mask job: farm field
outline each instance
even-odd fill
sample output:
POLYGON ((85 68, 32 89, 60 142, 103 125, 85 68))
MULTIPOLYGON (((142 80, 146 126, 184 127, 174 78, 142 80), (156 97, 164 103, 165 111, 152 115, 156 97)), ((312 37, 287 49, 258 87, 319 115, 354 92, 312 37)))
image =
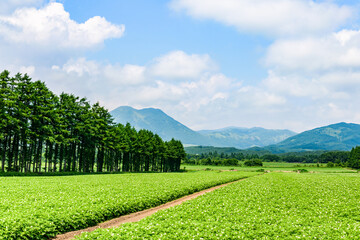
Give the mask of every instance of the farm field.
POLYGON ((269 173, 264 175, 253 177, 217 190, 172 208, 157 213, 136 223, 127 223, 118 228, 97 230, 91 233, 85 233, 76 239, 211 239, 359 239, 360 231, 360 175, 356 173, 339 174, 327 173, 317 173, 313 174, 307 173, 269 173))
POLYGON ((224 183, 259 174, 251 172, 237 172, 199 171, 184 173, 146 173, 67 176, 37 177, 0 177, 0 239, 47 239, 61 233, 91 226, 111 218, 152 207, 194 192, 224 183))
POLYGON ((318 168, 316 164, 289 163, 283 162, 263 162, 263 166, 250 167, 238 166, 225 166, 203 165, 184 165, 186 164, 181 165, 181 169, 192 170, 205 170, 203 169, 212 170, 226 170, 251 171, 258 171, 262 169, 266 171, 276 172, 283 171, 295 171, 299 169, 305 169, 310 172, 336 173, 351 173, 358 172, 355 170, 338 167, 334 167, 332 168, 326 167, 326 164, 320 164, 318 168))

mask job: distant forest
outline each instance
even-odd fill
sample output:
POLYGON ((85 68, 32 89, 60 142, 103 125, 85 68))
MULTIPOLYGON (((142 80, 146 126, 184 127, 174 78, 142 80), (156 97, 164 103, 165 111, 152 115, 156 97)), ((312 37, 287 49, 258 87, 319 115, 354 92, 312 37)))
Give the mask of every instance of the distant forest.
POLYGON ((359 169, 360 167, 360 147, 356 147, 349 151, 325 151, 303 152, 294 152, 279 154, 272 154, 266 151, 261 151, 257 152, 253 150, 241 150, 233 148, 198 147, 189 147, 191 153, 188 153, 185 163, 199 165, 227 165, 235 166, 239 164, 239 161, 246 162, 249 160, 260 160, 264 162, 279 162, 302 163, 326 163, 331 166, 349 167, 359 169), (195 153, 197 151, 200 153, 195 153))
POLYGON ((158 135, 146 130, 136 130, 128 124, 124 125, 114 123, 108 110, 96 103, 92 105, 84 98, 80 98, 71 94, 63 93, 58 96, 49 90, 43 81, 32 81, 28 75, 17 74, 12 78, 6 69, 0 75, 0 144, 1 172, 120 172, 131 172, 154 171, 164 172, 180 170, 181 160, 186 157, 182 142, 175 140, 164 142, 158 135))

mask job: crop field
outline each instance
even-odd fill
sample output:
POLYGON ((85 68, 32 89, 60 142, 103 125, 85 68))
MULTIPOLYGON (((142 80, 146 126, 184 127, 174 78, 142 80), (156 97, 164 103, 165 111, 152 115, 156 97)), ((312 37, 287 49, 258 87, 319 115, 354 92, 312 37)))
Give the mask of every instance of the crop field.
POLYGON ((205 170, 203 169, 212 170, 230 170, 247 171, 245 172, 254 171, 258 171, 262 169, 266 171, 276 172, 285 171, 287 172, 296 171, 300 169, 305 169, 310 172, 334 173, 353 173, 358 172, 355 170, 338 167, 331 168, 326 166, 326 164, 320 164, 318 168, 316 164, 289 163, 281 162, 263 162, 264 166, 249 167, 241 166, 225 166, 203 165, 184 165, 186 164, 181 165, 181 169, 192 170, 205 170))
POLYGON ((360 175, 356 173, 339 174, 325 173, 312 174, 308 173, 267 173, 267 174, 250 178, 245 180, 225 187, 204 195, 175 207, 157 213, 136 223, 127 223, 118 228, 97 230, 91 233, 84 233, 77 239, 213 239, 360 239, 360 175))
POLYGON ((202 172, 176 173, 149 173, 102 175, 35 177, 0 177, 0 239, 47 239, 61 233, 94 225, 111 218, 152 207, 197 191, 217 185, 255 175, 258 173, 244 172, 226 172, 204 171, 202 172))

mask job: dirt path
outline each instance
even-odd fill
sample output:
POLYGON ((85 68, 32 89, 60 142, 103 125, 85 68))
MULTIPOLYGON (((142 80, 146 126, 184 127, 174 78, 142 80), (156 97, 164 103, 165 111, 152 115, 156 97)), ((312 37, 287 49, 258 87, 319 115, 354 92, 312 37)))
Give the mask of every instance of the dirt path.
POLYGON ((106 228, 117 227, 124 223, 141 221, 140 220, 155 213, 160 210, 166 209, 180 204, 186 201, 193 199, 204 194, 215 190, 236 182, 241 181, 247 179, 245 178, 236 181, 220 185, 194 193, 164 204, 156 207, 127 215, 122 216, 99 224, 95 226, 84 229, 66 233, 59 235, 52 239, 57 240, 65 240, 74 239, 75 236, 79 235, 83 232, 90 232, 95 230, 99 228, 106 228))

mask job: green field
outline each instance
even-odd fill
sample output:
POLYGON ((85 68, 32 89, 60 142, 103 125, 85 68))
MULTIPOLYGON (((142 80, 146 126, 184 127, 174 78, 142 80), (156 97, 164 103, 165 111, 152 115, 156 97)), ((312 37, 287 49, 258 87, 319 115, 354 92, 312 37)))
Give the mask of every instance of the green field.
POLYGON ((107 175, 63 176, 41 177, 0 177, 0 239, 47 239, 61 233, 77 229, 81 229, 118 216, 152 207, 206 188, 257 174, 249 172, 235 172, 204 171, 200 172, 176 173, 147 173, 107 175))
POLYGON ((80 236, 79 239, 360 239, 360 174, 354 173, 341 174, 321 173, 305 173, 301 174, 295 173, 273 173, 253 177, 217 190, 172 208, 161 211, 136 223, 123 224, 120 228, 97 230, 92 233, 86 233, 80 236))
POLYGON ((332 168, 326 167, 326 164, 319 164, 319 167, 317 167, 317 164, 311 163, 307 164, 299 163, 273 162, 263 162, 264 166, 260 167, 259 166, 255 167, 231 166, 224 166, 202 165, 187 165, 185 164, 181 165, 181 169, 192 170, 230 170, 247 171, 245 172, 252 171, 258 171, 262 169, 265 171, 278 172, 289 172, 296 171, 300 169, 305 169, 310 172, 338 173, 351 173, 358 172, 355 170, 338 167, 334 167, 332 168))

